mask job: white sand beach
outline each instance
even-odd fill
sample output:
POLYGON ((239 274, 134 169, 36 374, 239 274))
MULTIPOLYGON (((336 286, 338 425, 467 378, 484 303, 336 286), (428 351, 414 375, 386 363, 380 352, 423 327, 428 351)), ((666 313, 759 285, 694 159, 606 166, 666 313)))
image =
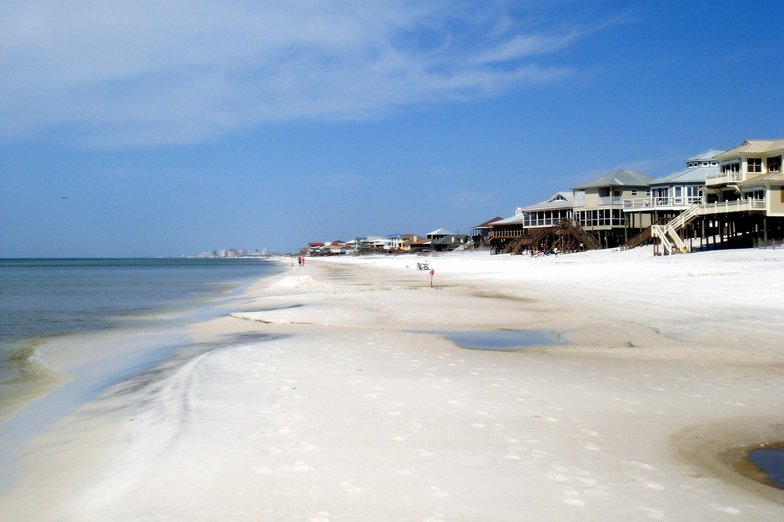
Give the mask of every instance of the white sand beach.
POLYGON ((457 520, 605 521, 610 520, 784 520, 784 491, 745 477, 744 450, 757 444, 784 440, 784 250, 740 250, 657 257, 647 248, 625 252, 605 251, 536 258, 461 252, 428 258, 435 275, 415 269, 419 256, 310 259, 250 288, 244 308, 229 316, 191 327, 195 341, 224 343, 209 352, 195 348, 121 385, 29 443, 16 486, 0 498, 0 519, 88 521, 123 520, 457 520), (461 348, 444 336, 449 331, 495 332, 501 330, 545 330, 561 342, 506 351, 461 348))

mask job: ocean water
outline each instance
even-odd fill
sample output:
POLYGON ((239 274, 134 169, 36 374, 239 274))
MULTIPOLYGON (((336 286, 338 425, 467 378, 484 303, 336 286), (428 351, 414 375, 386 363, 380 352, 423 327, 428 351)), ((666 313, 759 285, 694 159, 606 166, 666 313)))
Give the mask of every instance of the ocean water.
MULTIPOLYGON (((276 264, 260 259, 0 259, 0 408, 12 405, 23 396, 55 379, 46 348, 53 343, 97 333, 159 331, 209 316, 251 282, 275 272, 278 268, 276 264)), ((118 349, 118 342, 105 346, 84 346, 94 354, 118 349)))

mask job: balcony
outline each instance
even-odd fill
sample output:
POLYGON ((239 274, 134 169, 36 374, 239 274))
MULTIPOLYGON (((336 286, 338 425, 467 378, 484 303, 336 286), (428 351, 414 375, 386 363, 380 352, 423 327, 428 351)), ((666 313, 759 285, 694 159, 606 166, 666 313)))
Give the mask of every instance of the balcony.
POLYGON ((723 173, 719 173, 706 176, 706 186, 713 186, 727 184, 736 184, 744 180, 744 175, 740 172, 725 172, 723 173))
POLYGON ((703 204, 700 210, 700 214, 704 215, 726 213, 750 211, 765 211, 767 207, 765 199, 746 199, 744 200, 726 201, 703 204))
POLYGON ((599 197, 599 204, 600 206, 623 205, 623 199, 618 196, 605 196, 603 197, 599 197))
POLYGON ((623 201, 623 211, 626 212, 660 210, 681 210, 687 208, 693 204, 702 202, 702 196, 656 197, 652 196, 650 197, 635 199, 628 199, 623 201))

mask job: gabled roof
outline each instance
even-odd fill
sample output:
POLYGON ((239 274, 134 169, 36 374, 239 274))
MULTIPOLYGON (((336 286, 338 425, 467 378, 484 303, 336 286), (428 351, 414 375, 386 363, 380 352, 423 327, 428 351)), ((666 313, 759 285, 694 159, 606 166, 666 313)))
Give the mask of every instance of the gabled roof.
POLYGON ((575 189, 582 189, 619 186, 647 187, 654 178, 640 172, 630 169, 618 169, 593 179, 581 185, 573 187, 575 189))
POLYGON ((442 235, 456 235, 454 232, 448 231, 442 228, 438 229, 428 233, 427 236, 442 235))
POLYGON ((738 188, 744 188, 756 186, 781 185, 784 186, 784 173, 778 172, 774 172, 756 176, 738 184, 738 188))
POLYGON ((557 192, 547 200, 522 208, 523 211, 545 210, 571 208, 574 206, 574 194, 570 192, 557 192))
POLYGON ((523 212, 507 218, 502 219, 493 223, 493 226, 505 225, 518 224, 523 223, 525 216, 523 212))
POLYGON ((784 150, 784 138, 773 140, 750 140, 744 141, 741 145, 716 156, 716 160, 724 160, 733 159, 741 156, 763 154, 784 150))
POLYGON ((502 217, 498 216, 495 217, 482 223, 471 228, 476 229, 484 229, 491 228, 491 225, 496 222, 503 219, 502 217))

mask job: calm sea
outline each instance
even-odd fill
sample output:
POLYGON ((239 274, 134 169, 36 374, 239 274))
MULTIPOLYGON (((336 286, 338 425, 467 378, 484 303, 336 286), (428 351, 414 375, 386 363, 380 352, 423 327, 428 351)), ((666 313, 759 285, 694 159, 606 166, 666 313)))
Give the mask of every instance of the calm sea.
POLYGON ((251 282, 275 272, 278 266, 262 259, 1 259, 0 264, 0 400, 6 399, 49 371, 45 348, 47 343, 69 336, 122 329, 159 328, 175 321, 186 321, 209 313, 217 304, 230 298, 251 282))

